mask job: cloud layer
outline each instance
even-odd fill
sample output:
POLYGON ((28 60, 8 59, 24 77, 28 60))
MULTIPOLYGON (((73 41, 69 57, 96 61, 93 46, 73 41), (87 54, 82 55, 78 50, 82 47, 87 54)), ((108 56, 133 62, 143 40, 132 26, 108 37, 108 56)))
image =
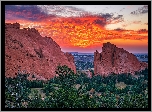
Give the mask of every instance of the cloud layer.
MULTIPOLYGON (((115 15, 114 13, 98 13, 88 12, 82 9, 77 8, 72 6, 65 6, 59 5, 61 6, 53 5, 21 5, 6 5, 5 8, 5 21, 13 23, 14 22, 18 22, 20 23, 22 28, 25 27, 32 27, 38 29, 38 30, 42 36, 48 36, 54 39, 60 46, 64 48, 71 47, 84 48, 88 48, 92 49, 94 45, 94 48, 100 47, 105 40, 121 39, 140 40, 148 40, 148 30, 142 28, 137 31, 124 29, 124 28, 119 27, 115 29, 111 30, 106 29, 106 26, 112 24, 124 23, 124 15, 120 14, 115 15)), ((146 13, 148 7, 144 6, 135 11, 137 15, 137 13, 146 13)), ((142 22, 140 21, 133 21, 130 23, 123 24, 125 25, 132 24, 142 24, 142 22)), ((133 11, 131 14, 135 14, 133 11)), ((147 23, 143 23, 147 25, 149 24, 147 23)))
POLYGON ((133 15, 145 14, 148 13, 148 6, 146 5, 142 7, 137 9, 138 10, 136 10, 130 13, 133 15))

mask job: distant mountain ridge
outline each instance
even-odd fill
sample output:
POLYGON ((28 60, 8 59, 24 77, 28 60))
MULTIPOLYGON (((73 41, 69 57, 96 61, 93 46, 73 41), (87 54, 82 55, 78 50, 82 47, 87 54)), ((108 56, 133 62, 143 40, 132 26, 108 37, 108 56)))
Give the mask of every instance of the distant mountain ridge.
MULTIPOLYGON (((81 52, 69 52, 67 53, 76 54, 85 54, 83 55, 88 54, 92 55, 93 54, 94 56, 94 53, 91 53, 87 52, 89 53, 81 52)), ((148 55, 148 53, 133 53, 131 54, 138 55, 148 55)))

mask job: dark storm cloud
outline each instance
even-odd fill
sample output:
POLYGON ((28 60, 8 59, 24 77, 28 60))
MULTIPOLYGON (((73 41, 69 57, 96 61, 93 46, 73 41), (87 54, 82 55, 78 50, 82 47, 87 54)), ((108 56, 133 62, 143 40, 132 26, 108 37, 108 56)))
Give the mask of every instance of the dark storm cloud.
POLYGON ((100 25, 104 27, 106 25, 106 21, 104 20, 97 19, 93 21, 95 22, 93 23, 100 25))
POLYGON ((137 9, 138 10, 136 10, 130 13, 133 15, 136 15, 148 13, 148 6, 146 5, 142 7, 137 9))
POLYGON ((123 15, 119 15, 116 17, 114 17, 114 20, 122 19, 123 15))
POLYGON ((104 13, 99 13, 97 16, 99 19, 94 20, 94 24, 97 24, 104 27, 107 23, 107 21, 111 19, 113 15, 108 13, 102 14, 104 13))
POLYGON ((123 15, 120 15, 114 16, 114 13, 96 13, 88 12, 80 8, 78 8, 71 6, 53 5, 6 5, 5 8, 5 15, 6 19, 10 20, 13 19, 23 19, 31 21, 49 20, 52 21, 54 21, 50 19, 53 18, 58 17, 62 17, 64 18, 66 14, 68 17, 72 17, 73 15, 73 20, 77 22, 77 23, 81 23, 81 21, 79 20, 76 21, 74 18, 75 17, 82 17, 80 18, 87 17, 97 17, 97 19, 93 21, 95 22, 93 23, 97 24, 103 26, 103 27, 108 24, 113 24, 118 23, 123 21, 123 15))
POLYGON ((40 20, 46 19, 50 19, 54 17, 64 17, 65 15, 72 16, 74 15, 75 16, 92 15, 90 14, 86 11, 85 11, 82 9, 77 8, 72 6, 49 5, 6 5, 5 8, 5 15, 6 19, 23 19, 35 21, 40 20))
POLYGON ((42 13, 41 12, 37 7, 36 5, 20 5, 22 6, 16 5, 5 5, 5 11, 10 11, 10 10, 15 12, 18 11, 22 12, 27 11, 29 11, 33 13, 34 14, 42 13))
POLYGON ((124 20, 123 15, 118 15, 117 17, 113 17, 111 20, 111 23, 117 23, 125 21, 124 20))
POLYGON ((106 18, 104 19, 108 20, 112 19, 114 14, 112 13, 108 13, 102 14, 104 13, 100 13, 99 16, 99 17, 106 18))
MULTIPOLYGON (((48 17, 48 14, 47 16, 44 12, 40 12, 42 11, 35 5, 20 5, 22 6, 14 5, 6 5, 5 8, 5 15, 6 19, 12 19, 9 17, 15 17, 19 19, 25 19, 33 21, 35 21, 48 17)), ((51 16, 50 14, 51 17, 54 17, 54 15, 51 16)))
POLYGON ((112 13, 104 13, 106 14, 101 13, 100 14, 99 13, 97 17, 100 18, 96 20, 95 19, 94 23, 97 24, 104 26, 108 24, 112 24, 122 22, 123 20, 123 15, 119 15, 115 17, 114 18, 114 14, 112 13), (99 19, 101 18, 101 20, 99 19))

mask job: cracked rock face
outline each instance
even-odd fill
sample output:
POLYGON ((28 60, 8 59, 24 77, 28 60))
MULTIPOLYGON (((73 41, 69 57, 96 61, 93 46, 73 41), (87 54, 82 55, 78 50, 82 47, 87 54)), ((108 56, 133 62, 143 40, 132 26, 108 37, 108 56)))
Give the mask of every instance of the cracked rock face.
POLYGON ((6 23, 5 26, 5 76, 10 77, 15 77, 18 70, 21 71, 26 71, 26 73, 34 74, 35 75, 37 79, 42 80, 53 78, 55 76, 56 76, 55 70, 58 65, 66 65, 70 68, 76 72, 76 69, 74 61, 74 57, 70 54, 62 52, 60 47, 52 38, 48 37, 42 37, 36 29, 32 28, 31 29, 29 28, 20 29, 20 25, 19 23, 9 24, 11 23, 6 23))
POLYGON ((102 48, 102 52, 100 54, 98 51, 94 52, 94 72, 95 74, 99 74, 104 76, 108 76, 109 74, 116 73, 114 74, 128 73, 135 74, 136 71, 145 70, 143 69, 148 68, 148 64, 143 62, 138 61, 138 59, 131 53, 130 53, 122 48, 115 47, 117 46, 113 44, 112 44, 109 42, 105 43, 104 43, 102 48))

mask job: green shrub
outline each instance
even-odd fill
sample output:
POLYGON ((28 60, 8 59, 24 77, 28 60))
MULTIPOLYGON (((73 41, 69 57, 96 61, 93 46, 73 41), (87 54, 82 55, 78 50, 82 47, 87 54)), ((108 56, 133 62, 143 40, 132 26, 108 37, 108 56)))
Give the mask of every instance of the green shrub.
POLYGON ((42 99, 40 94, 39 94, 37 90, 33 90, 31 93, 31 97, 29 102, 28 103, 28 108, 46 108, 46 104, 45 103, 42 99))
POLYGON ((59 76, 51 79, 44 84, 43 85, 43 81, 28 81, 27 79, 27 75, 29 74, 18 74, 16 78, 6 78, 5 76, 5 107, 8 108, 148 108, 148 74, 147 69, 136 74, 138 78, 133 77, 129 74, 124 74, 116 75, 112 74, 107 77, 103 77, 99 75, 88 78, 85 74, 81 73, 80 75, 74 74, 74 73, 71 69, 64 65, 65 66, 58 66, 56 70, 56 72, 59 76), (44 94, 45 92, 45 96, 42 100, 40 93, 38 93, 38 91, 31 89, 33 90, 32 92, 30 88, 36 88, 34 87, 42 88, 43 92, 44 94), (119 87, 122 84, 126 85, 123 88, 119 87), (93 94, 89 91, 94 90, 93 94))
POLYGON ((18 74, 16 78, 6 78, 5 76, 5 108, 24 108, 23 104, 24 102, 28 102, 29 100, 28 96, 30 92, 30 88, 27 88, 26 84, 27 80, 27 74, 18 74))

